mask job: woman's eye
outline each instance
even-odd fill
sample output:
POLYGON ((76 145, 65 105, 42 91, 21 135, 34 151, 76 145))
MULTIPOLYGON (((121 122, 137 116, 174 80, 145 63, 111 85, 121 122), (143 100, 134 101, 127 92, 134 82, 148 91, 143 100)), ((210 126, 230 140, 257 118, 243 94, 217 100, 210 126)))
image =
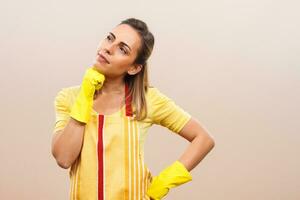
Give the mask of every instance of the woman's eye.
MULTIPOLYGON (((121 51, 125 54, 127 54, 126 50, 122 47, 120 47, 121 51)), ((109 34, 106 38, 106 39, 111 40, 111 38, 109 34)))
POLYGON ((126 50, 125 49, 121 47, 120 49, 126 54, 126 50))

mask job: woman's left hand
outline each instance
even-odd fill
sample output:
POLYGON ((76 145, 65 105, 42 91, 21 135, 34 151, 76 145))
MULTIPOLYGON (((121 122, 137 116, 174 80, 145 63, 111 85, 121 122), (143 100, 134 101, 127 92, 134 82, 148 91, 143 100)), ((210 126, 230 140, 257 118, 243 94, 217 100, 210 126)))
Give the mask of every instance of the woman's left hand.
POLYGON ((192 180, 192 176, 182 163, 178 161, 175 161, 174 163, 163 170, 158 176, 154 176, 146 193, 151 199, 155 200, 159 200, 164 197, 168 193, 171 188, 176 187, 182 184, 192 180))

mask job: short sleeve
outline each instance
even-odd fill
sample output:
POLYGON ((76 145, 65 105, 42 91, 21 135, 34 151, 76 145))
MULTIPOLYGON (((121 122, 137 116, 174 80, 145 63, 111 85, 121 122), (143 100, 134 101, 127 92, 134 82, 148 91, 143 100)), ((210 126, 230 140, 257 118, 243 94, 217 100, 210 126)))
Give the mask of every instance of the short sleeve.
POLYGON ((70 118, 70 112, 69 99, 70 99, 68 90, 65 88, 64 88, 60 90, 55 97, 54 103, 55 113, 55 121, 53 133, 57 132, 59 130, 63 129, 66 125, 68 121, 70 118))
POLYGON ((150 116, 153 122, 154 123, 163 126, 167 128, 173 132, 178 134, 187 122, 190 120, 191 116, 190 114, 178 105, 170 98, 158 90, 158 89, 154 87, 149 89, 153 91, 151 91, 150 98, 150 108, 151 112, 150 116))

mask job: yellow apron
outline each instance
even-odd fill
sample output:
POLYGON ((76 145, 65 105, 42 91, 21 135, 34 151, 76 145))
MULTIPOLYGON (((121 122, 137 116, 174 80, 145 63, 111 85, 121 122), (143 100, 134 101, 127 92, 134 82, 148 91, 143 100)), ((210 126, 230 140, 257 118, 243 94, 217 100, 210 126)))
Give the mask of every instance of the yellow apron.
MULTIPOLYGON (((90 122, 87 123, 85 129, 82 149, 78 159, 74 162, 69 171, 70 181, 70 200, 151 200, 145 193, 152 179, 151 172, 144 162, 144 158, 143 149, 140 148, 140 134, 138 121, 133 120, 131 101, 131 97, 126 100, 125 104, 119 111, 109 115, 102 115, 93 110, 90 122)), ((128 94, 128 85, 125 85, 125 95, 128 94)))

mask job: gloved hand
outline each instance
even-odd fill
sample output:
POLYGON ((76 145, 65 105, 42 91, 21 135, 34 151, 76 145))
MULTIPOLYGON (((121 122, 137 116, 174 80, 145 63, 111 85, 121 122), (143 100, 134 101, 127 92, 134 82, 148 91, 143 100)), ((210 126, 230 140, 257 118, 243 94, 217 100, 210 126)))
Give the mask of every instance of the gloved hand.
POLYGON ((155 200, 159 200, 167 194, 171 188, 176 187, 182 184, 192 180, 192 177, 188 170, 185 167, 180 161, 176 160, 173 164, 164 169, 158 176, 154 176, 146 193, 151 199, 155 200))
POLYGON ((96 90, 100 89, 102 87, 105 80, 105 76, 94 68, 95 67, 91 67, 86 70, 83 80, 81 84, 79 93, 71 109, 70 116, 75 119, 81 122, 86 123, 89 121, 92 109, 93 103, 93 99, 95 91, 96 90))

